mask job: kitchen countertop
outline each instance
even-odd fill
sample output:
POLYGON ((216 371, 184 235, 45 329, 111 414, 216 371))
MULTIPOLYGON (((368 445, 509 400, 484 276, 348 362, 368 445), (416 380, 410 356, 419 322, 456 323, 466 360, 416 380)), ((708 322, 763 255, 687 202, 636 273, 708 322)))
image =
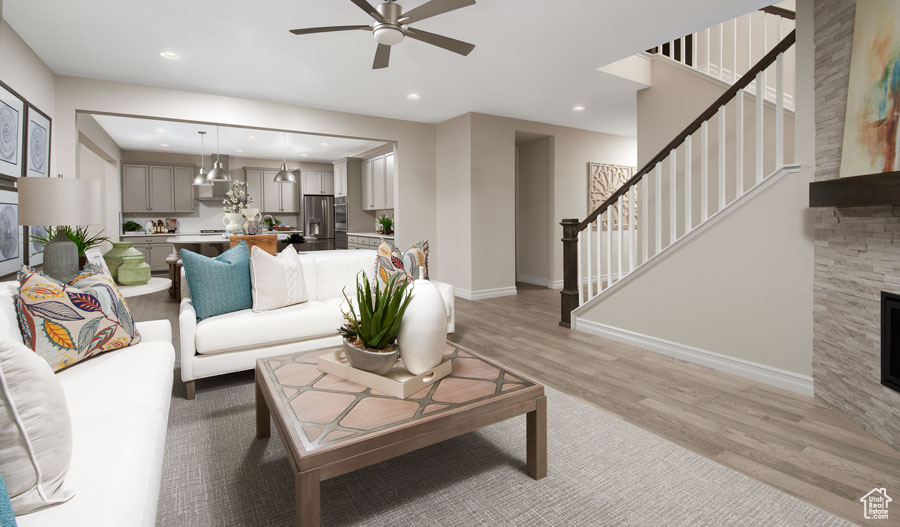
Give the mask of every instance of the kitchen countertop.
MULTIPOLYGON (((178 232, 176 233, 166 233, 158 234, 138 233, 120 234, 120 238, 142 238, 151 237, 165 239, 171 243, 170 238, 178 238, 181 242, 181 238, 206 239, 205 241, 212 239, 225 239, 223 233, 210 233, 188 232, 178 232)), ((302 231, 296 230, 288 231, 268 231, 260 234, 278 234, 279 238, 286 237, 293 233, 302 234, 302 231)))
POLYGON ((394 234, 389 235, 381 234, 373 232, 347 232, 348 236, 355 236, 362 237, 377 238, 394 239, 394 234))

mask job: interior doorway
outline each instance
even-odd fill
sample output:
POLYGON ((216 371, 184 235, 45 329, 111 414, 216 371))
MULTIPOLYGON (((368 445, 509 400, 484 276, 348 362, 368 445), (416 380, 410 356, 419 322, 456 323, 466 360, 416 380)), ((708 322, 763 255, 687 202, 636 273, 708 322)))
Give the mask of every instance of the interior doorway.
POLYGON ((552 231, 551 218, 553 193, 552 182, 554 151, 553 136, 517 131, 515 155, 516 249, 516 281, 546 287, 551 287, 551 256, 550 252, 552 231))

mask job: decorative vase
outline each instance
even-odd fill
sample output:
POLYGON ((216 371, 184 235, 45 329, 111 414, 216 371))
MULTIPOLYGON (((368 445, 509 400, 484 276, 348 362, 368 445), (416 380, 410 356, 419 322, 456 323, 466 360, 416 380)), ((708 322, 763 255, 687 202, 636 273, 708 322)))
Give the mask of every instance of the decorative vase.
POLYGON ((258 208, 245 208, 240 211, 241 215, 246 219, 245 227, 247 223, 255 221, 258 223, 262 218, 262 214, 258 208))
POLYGON ((437 288, 429 280, 419 279, 413 282, 410 302, 402 319, 398 334, 398 342, 401 358, 406 369, 413 375, 425 373, 439 364, 443 357, 447 332, 447 317, 443 299, 437 288))
POLYGON ((118 282, 118 268, 123 264, 125 256, 139 256, 143 262, 144 255, 138 249, 134 248, 132 242, 112 242, 113 247, 109 252, 105 253, 103 257, 109 269, 113 279, 118 282))
POLYGON ((122 285, 128 286, 145 284, 150 280, 151 274, 150 264, 146 263, 143 253, 138 255, 128 255, 123 257, 123 263, 118 267, 117 276, 117 282, 122 285))
POLYGON ((397 360, 398 354, 398 350, 395 345, 391 352, 382 353, 369 351, 358 347, 350 343, 347 339, 343 339, 343 346, 344 352, 351 366, 358 369, 371 372, 379 375, 383 375, 390 372, 397 360))
POLYGON ((225 229, 231 234, 238 234, 243 231, 243 226, 245 219, 243 215, 239 213, 224 213, 223 222, 225 229))

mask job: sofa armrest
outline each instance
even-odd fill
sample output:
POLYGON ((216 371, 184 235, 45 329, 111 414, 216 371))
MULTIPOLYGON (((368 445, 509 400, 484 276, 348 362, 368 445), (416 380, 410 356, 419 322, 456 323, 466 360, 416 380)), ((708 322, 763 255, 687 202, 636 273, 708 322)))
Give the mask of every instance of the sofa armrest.
POLYGON ((451 284, 432 280, 432 284, 437 288, 442 297, 447 313, 447 330, 448 334, 455 332, 455 287, 451 284))
POLYGON ((154 321, 137 322, 136 327, 141 337, 141 342, 163 342, 172 345, 172 331, 170 322, 167 320, 156 320, 154 321))
POLYGON ((181 373, 182 381, 187 382, 193 380, 192 362, 196 353, 195 342, 195 338, 197 322, 196 312, 189 297, 181 300, 179 318, 180 340, 180 351, 181 373))

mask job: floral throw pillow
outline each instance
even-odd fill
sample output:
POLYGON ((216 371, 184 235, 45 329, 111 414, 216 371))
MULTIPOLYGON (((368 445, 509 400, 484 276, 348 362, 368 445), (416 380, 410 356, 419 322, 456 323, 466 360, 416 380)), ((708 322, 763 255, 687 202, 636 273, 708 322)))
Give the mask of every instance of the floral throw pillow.
POLYGON ((140 342, 140 336, 122 295, 112 280, 98 267, 89 265, 66 285, 25 266, 19 273, 19 292, 17 303, 19 323, 25 344, 46 360, 55 372, 90 357, 106 351, 127 347, 140 342))
POLYGON ((376 272, 377 279, 381 287, 386 287, 392 276, 396 274, 401 275, 400 280, 405 281, 413 279, 411 274, 405 268, 402 253, 386 240, 382 239, 379 244, 377 249, 376 272))
POLYGON ((429 279, 429 264, 428 260, 429 254, 429 244, 428 239, 424 241, 414 244, 404 253, 404 265, 407 272, 415 279, 421 279, 419 278, 429 279), (424 268, 424 276, 419 276, 419 267, 424 268))

